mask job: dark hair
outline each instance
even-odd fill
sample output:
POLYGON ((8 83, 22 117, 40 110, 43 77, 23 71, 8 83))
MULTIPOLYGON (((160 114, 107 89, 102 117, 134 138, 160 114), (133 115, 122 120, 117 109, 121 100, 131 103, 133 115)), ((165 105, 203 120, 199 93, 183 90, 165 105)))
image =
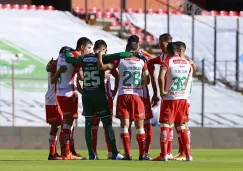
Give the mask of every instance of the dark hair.
POLYGON ((75 50, 73 49, 72 48, 67 46, 63 46, 59 51, 59 55, 62 53, 64 53, 64 50, 73 51, 75 50))
POLYGON ((161 35, 160 34, 159 39, 167 42, 168 40, 172 40, 172 36, 168 33, 165 33, 161 35))
POLYGON ((172 55, 174 56, 177 50, 178 52, 180 47, 174 42, 169 42, 171 43, 168 43, 167 47, 167 51, 172 55))
POLYGON ((94 49, 101 49, 103 47, 107 48, 107 45, 105 41, 103 40, 97 40, 94 45, 94 49))
POLYGON ((83 45, 83 46, 87 46, 89 44, 93 45, 91 44, 93 44, 91 40, 86 37, 82 37, 78 39, 76 47, 76 51, 78 49, 83 45))
POLYGON ((186 44, 184 42, 180 41, 175 41, 177 42, 173 42, 180 48, 184 48, 186 51, 186 44))
POLYGON ((139 45, 138 46, 138 42, 132 41, 133 42, 128 42, 126 48, 126 50, 130 51, 134 51, 138 49, 139 45))
POLYGON ((128 38, 127 42, 129 43, 130 42, 134 42, 139 43, 139 37, 136 35, 132 35, 128 38))

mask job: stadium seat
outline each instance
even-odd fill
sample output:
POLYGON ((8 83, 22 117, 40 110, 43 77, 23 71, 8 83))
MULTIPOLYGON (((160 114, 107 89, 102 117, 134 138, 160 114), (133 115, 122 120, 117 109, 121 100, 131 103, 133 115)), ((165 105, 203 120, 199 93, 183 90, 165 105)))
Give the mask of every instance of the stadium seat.
POLYGON ((209 11, 203 10, 199 13, 204 16, 208 16, 211 15, 209 11))
POLYGON ((129 33, 131 34, 135 34, 136 32, 136 28, 133 27, 129 29, 129 33))
POLYGON ((115 8, 110 8, 105 11, 107 12, 111 12, 109 13, 113 14, 115 10, 113 9, 115 8))
POLYGON ((20 9, 20 5, 18 4, 14 4, 12 7, 12 9, 19 10, 20 9))
POLYGON ((229 16, 239 16, 239 13, 236 11, 230 11, 229 14, 229 16))
POLYGON ((54 9, 54 7, 52 6, 46 6, 46 8, 44 9, 51 11, 55 10, 54 9))
POLYGON ((157 14, 166 14, 167 12, 162 9, 158 9, 157 14))
POLYGON ((170 15, 176 15, 177 13, 177 11, 171 10, 169 11, 170 15))
POLYGON ((110 21, 110 26, 120 26, 120 22, 118 21, 112 21, 111 23, 110 21))
POLYGON ((90 13, 97 13, 98 9, 95 7, 92 8, 87 11, 90 13))
POLYGON ((129 8, 128 7, 127 12, 130 14, 134 13, 133 9, 129 8))
POLYGON ((151 8, 147 10, 147 14, 154 14, 153 8, 152 10, 151 8))
POLYGON ((211 16, 218 16, 220 14, 219 11, 212 10, 210 13, 211 16))
POLYGON ((30 5, 29 8, 31 10, 37 10, 37 9, 36 5, 30 5))
POLYGON ((103 17, 102 13, 103 14, 101 11, 97 11, 96 14, 96 18, 102 18, 103 17))
POLYGON ((182 11, 176 11, 176 14, 179 15, 184 15, 184 12, 182 11))
POLYGON ((13 7, 9 4, 4 4, 3 7, 3 9, 11 9, 13 7))
POLYGON ((240 11, 239 16, 243 17, 243 11, 240 11))
POLYGON ((140 8, 137 10, 135 11, 140 14, 145 12, 142 10, 144 9, 140 8))
POLYGON ((120 9, 114 9, 114 13, 119 13, 120 11, 120 9))
POLYGON ((23 4, 23 6, 22 4, 20 8, 23 10, 28 10, 29 8, 29 6, 25 4, 23 4))
POLYGON ((146 41, 149 43, 153 41, 153 37, 149 35, 146 36, 146 41))
POLYGON ((108 11, 104 13, 104 18, 111 18, 112 14, 108 11))
POLYGON ((37 9, 40 10, 45 10, 45 6, 41 5, 40 6, 39 5, 37 9))
POLYGON ((220 11, 220 16, 229 16, 229 12, 227 11, 220 11))
POLYGON ((76 13, 80 13, 80 7, 77 7, 73 8, 73 11, 76 13))

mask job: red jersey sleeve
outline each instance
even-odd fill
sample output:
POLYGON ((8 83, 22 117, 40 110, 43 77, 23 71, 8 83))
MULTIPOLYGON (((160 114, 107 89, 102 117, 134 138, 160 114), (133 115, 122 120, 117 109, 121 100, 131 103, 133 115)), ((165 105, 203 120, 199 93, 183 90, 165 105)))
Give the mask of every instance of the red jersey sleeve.
POLYGON ((117 68, 113 68, 110 72, 110 74, 114 77, 118 76, 119 75, 117 70, 115 69, 117 68))
POLYGON ((160 68, 163 69, 168 70, 169 66, 169 60, 166 60, 162 62, 160 68))

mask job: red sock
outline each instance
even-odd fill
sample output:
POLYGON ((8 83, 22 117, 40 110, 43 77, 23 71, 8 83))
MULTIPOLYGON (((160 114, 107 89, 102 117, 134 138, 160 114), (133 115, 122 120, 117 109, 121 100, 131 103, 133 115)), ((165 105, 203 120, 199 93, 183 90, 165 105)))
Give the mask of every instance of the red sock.
POLYGON ((152 127, 151 123, 146 123, 144 124, 145 138, 145 150, 144 148, 145 152, 145 153, 149 153, 149 151, 152 139, 152 127))
POLYGON ((167 154, 172 154, 173 138, 173 127, 170 127, 169 130, 169 139, 168 143, 167 154))
POLYGON ((64 154, 67 156, 70 152, 70 140, 71 130, 63 128, 63 143, 64 147, 63 151, 64 149, 64 154))
POLYGON ((131 143, 132 133, 131 126, 130 126, 128 130, 130 139, 130 145, 131 143))
POLYGON ((186 156, 187 156, 191 155, 190 150, 190 140, 188 132, 187 128, 186 130, 185 127, 180 127, 179 131, 181 135, 181 139, 183 144, 184 149, 185 147, 185 152, 186 156))
POLYGON ((124 150, 125 155, 131 155, 130 146, 130 137, 127 129, 125 128, 120 130, 122 131, 121 132, 120 136, 123 144, 124 150))
POLYGON ((164 157, 165 156, 167 155, 167 151, 169 136, 169 127, 161 127, 160 142, 161 152, 160 156, 164 157))
POLYGON ((97 134, 98 128, 92 128, 92 147, 95 154, 97 154, 97 134))
POLYGON ((49 148, 49 154, 53 155, 56 154, 56 146, 57 142, 56 138, 56 134, 49 134, 49 146, 50 150, 49 148))
POLYGON ((143 128, 142 129, 138 129, 137 132, 137 133, 136 137, 139 149, 139 156, 144 156, 144 151, 145 137, 145 132, 143 128))
POLYGON ((72 132, 70 136, 70 150, 74 156, 75 155, 77 154, 77 153, 75 149, 74 135, 74 129, 73 127, 72 132))

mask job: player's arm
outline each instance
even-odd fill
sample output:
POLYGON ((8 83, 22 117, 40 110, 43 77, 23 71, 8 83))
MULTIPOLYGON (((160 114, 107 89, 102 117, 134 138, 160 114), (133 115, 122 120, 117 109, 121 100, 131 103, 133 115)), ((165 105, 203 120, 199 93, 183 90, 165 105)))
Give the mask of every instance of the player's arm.
POLYGON ((162 65, 160 69, 159 80, 160 95, 162 98, 168 93, 166 92, 165 91, 165 77, 167 70, 168 67, 167 67, 165 63, 163 64, 162 65))
POLYGON ((105 50, 104 52, 103 50, 99 52, 98 55, 97 61, 98 69, 101 71, 111 70, 115 67, 110 63, 106 64, 103 63, 103 58, 102 57, 105 52, 105 50))
POLYGON ((108 54, 104 54, 103 57, 104 62, 108 62, 116 60, 118 60, 131 57, 134 56, 140 59, 141 59, 147 63, 148 60, 147 59, 142 53, 138 52, 119 52, 121 53, 108 54))
POLYGON ((56 71, 58 72, 54 72, 56 73, 51 77, 51 84, 53 84, 57 82, 58 78, 61 74, 62 73, 66 72, 67 71, 67 67, 64 65, 63 65, 56 71))
POLYGON ((116 69, 112 69, 111 71, 111 75, 115 78, 115 82, 114 89, 112 92, 112 94, 113 100, 116 95, 119 87, 119 78, 120 80, 118 72, 116 69))
POLYGON ((66 62, 71 64, 75 66, 81 66, 82 65, 83 57, 85 55, 77 56, 79 57, 74 57, 74 56, 71 52, 67 51, 65 51, 64 54, 65 60, 66 62))
POLYGON ((144 65, 142 75, 142 86, 147 86, 150 82, 149 71, 148 73, 147 65, 145 62, 144 65))
POLYGON ((78 78, 77 81, 77 90, 81 95, 83 91, 83 90, 80 84, 78 78))
POLYGON ((197 68, 196 64, 191 60, 189 60, 189 62, 193 70, 193 72, 196 72, 197 68))
POLYGON ((48 63, 46 66, 46 71, 49 72, 54 72, 52 70, 53 66, 52 68, 53 60, 53 56, 52 58, 48 63))

